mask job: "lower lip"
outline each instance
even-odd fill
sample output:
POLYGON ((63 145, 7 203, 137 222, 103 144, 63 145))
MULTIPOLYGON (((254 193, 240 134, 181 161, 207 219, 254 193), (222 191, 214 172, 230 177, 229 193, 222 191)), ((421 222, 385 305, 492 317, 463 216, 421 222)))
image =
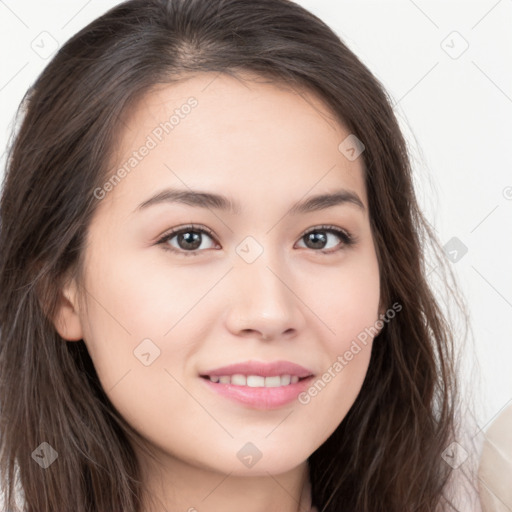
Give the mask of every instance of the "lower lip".
POLYGON ((275 409, 283 406, 297 399, 297 396, 309 386, 313 376, 311 376, 292 384, 276 387, 252 387, 235 385, 229 384, 215 383, 210 380, 205 378, 201 378, 209 388, 223 396, 243 404, 259 409, 275 409))

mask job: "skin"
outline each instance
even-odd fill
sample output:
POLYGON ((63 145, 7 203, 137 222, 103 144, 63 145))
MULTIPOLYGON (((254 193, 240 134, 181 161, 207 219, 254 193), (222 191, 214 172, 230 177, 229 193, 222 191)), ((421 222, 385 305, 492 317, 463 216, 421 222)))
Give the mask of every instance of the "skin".
POLYGON ((373 326, 379 317, 379 268, 370 226, 362 157, 350 162, 337 148, 350 133, 316 95, 245 76, 244 80, 208 73, 195 75, 180 83, 153 88, 126 116, 112 160, 112 174, 145 142, 148 135, 193 95, 199 104, 100 201, 88 231, 83 284, 70 280, 62 290, 62 304, 55 319, 55 326, 65 341, 84 339, 103 387, 113 404, 156 454, 158 464, 137 448, 146 484, 155 503, 144 510, 297 512, 301 494, 308 475, 307 458, 327 439, 344 418, 358 394, 368 368, 372 339, 306 406, 296 401, 274 410, 263 410, 240 404, 211 391, 199 376, 200 371, 247 360, 287 360, 303 365, 320 378, 366 327, 373 326), (167 186, 221 193, 240 203, 240 214, 176 203, 162 203, 137 211, 137 206, 167 186), (300 215, 286 215, 292 204, 311 195, 331 192, 343 187, 358 195, 365 209, 348 202, 300 215), (214 239, 205 234, 195 256, 185 256, 188 246, 176 237, 166 243, 182 253, 167 252, 157 241, 170 230, 192 223, 212 229, 214 239), (160 355, 147 367, 134 356, 134 350, 147 337, 160 349, 160 355), (255 239, 264 252, 249 264, 235 250, 248 235, 255 239), (247 442, 255 444, 263 456, 253 467, 245 467, 236 454, 247 442), (355 245, 346 247, 338 236, 314 227, 331 224, 358 237, 355 245), (305 231, 320 231, 328 236, 323 254, 303 236, 305 231))

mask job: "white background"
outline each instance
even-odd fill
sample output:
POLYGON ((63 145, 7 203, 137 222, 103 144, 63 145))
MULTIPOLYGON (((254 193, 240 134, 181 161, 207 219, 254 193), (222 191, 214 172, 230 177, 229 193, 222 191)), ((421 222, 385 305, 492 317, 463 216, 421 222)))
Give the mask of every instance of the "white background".
MULTIPOLYGON (((452 1, 400 0, 395 1, 341 0, 300 0, 299 4, 310 10, 330 25, 381 81, 396 103, 395 111, 409 141, 413 155, 418 197, 442 244, 456 236, 469 250, 453 267, 470 308, 476 349, 466 349, 470 356, 473 350, 481 372, 481 381, 474 380, 482 405, 478 407, 478 426, 484 428, 512 399, 512 271, 512 156, 512 0, 452 1)), ((49 61, 43 52, 62 44, 82 27, 119 2, 111 0, 24 1, 0 0, 0 146, 4 152, 16 108, 24 93, 49 61)), ((6 156, 2 153, 0 168, 4 170, 6 156)), ((473 385, 473 374, 468 372, 469 385, 473 385)))

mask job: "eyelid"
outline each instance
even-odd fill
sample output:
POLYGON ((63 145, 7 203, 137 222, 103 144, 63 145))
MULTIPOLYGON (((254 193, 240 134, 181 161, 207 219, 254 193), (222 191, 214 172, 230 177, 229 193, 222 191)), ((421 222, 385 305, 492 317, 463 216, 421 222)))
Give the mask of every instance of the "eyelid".
POLYGON ((206 232, 210 237, 215 238, 213 231, 205 226, 191 223, 180 227, 173 228, 162 235, 159 239, 157 243, 171 235, 175 235, 188 230, 201 232, 202 231, 206 232))

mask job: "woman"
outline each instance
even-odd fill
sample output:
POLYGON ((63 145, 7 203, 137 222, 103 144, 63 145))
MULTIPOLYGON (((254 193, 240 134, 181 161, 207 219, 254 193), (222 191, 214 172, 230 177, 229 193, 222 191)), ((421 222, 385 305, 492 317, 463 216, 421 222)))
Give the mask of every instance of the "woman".
POLYGON ((162 510, 397 511, 458 510, 446 451, 457 440, 455 371, 450 330, 425 279, 425 243, 438 247, 415 199, 406 145, 385 92, 373 75, 324 23, 291 1, 132 0, 119 5, 83 29, 62 47, 24 98, 22 123, 11 149, 1 206, 0 324, 1 469, 7 506, 14 507, 14 480, 18 473, 27 511, 158 511, 162 510))

